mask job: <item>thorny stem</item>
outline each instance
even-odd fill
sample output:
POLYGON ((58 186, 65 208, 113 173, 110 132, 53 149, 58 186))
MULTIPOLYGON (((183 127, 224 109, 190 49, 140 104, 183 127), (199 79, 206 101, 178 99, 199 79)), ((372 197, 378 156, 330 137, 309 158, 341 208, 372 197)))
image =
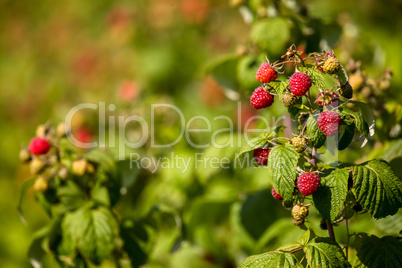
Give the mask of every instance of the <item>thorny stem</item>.
POLYGON ((326 223, 328 231, 330 238, 334 240, 336 242, 335 236, 332 223, 330 221, 326 220, 326 223))

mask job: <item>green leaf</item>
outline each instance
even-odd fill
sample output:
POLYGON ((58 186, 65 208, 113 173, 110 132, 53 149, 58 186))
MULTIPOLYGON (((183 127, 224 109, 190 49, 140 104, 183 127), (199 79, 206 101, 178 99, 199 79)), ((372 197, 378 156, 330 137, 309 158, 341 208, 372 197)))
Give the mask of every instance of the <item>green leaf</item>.
POLYGON ((369 211, 374 218, 381 218, 395 214, 402 205, 402 179, 397 177, 396 177, 388 163, 382 160, 372 160, 353 167, 353 176, 354 186, 356 190, 356 197, 361 206, 369 211))
POLYGON ((28 190, 32 187, 35 182, 36 178, 31 178, 23 183, 21 187, 20 194, 18 202, 17 208, 20 218, 23 223, 26 223, 25 216, 24 218, 22 206, 25 195, 28 190))
POLYGON ((304 247, 304 251, 306 255, 308 265, 312 268, 320 268, 324 267, 333 268, 345 268, 350 266, 340 246, 334 241, 330 238, 317 237, 312 240, 304 247))
POLYGON ((313 84, 318 88, 324 89, 326 85, 326 81, 323 73, 319 70, 314 68, 308 67, 299 67, 299 71, 304 72, 311 78, 313 84))
POLYGON ((269 83, 268 82, 268 87, 269 86, 275 90, 279 96, 281 100, 283 93, 289 85, 289 81, 287 80, 283 80, 285 81, 273 81, 269 83))
POLYGON ((269 54, 280 55, 290 38, 290 33, 289 26, 286 20, 282 18, 276 18, 272 19, 266 19, 257 21, 253 26, 251 30, 250 37, 251 40, 263 49, 267 51, 269 54))
POLYGON ((252 90, 262 85, 261 84, 260 82, 256 80, 256 73, 261 63, 266 60, 265 59, 264 60, 262 56, 260 60, 259 57, 255 56, 248 55, 243 57, 239 60, 237 67, 237 74, 236 76, 238 80, 240 85, 245 89, 248 90, 252 90))
POLYGON ((355 245, 357 253, 357 266, 355 263, 355 267, 382 267, 386 268, 391 267, 402 267, 402 242, 395 237, 389 236, 382 237, 381 239, 373 235, 368 235, 365 233, 360 233, 355 236, 355 245))
POLYGON ((310 241, 316 237, 316 236, 313 230, 309 228, 308 228, 304 235, 299 239, 299 243, 304 246, 305 245, 310 242, 310 241))
POLYGON ((150 222, 146 219, 136 221, 126 220, 122 222, 120 234, 124 242, 123 248, 130 258, 132 267, 139 267, 146 263, 149 254, 155 243, 156 231, 150 222))
POLYGON ((382 219, 375 221, 375 225, 378 229, 384 233, 389 234, 393 234, 395 235, 402 234, 402 224, 401 226, 402 220, 402 210, 398 210, 396 214, 392 216, 388 216, 382 219))
POLYGON ((86 196, 85 194, 78 185, 71 180, 68 180, 61 186, 57 188, 57 197, 60 201, 60 205, 62 205, 62 210, 66 211, 67 210, 72 210, 77 208, 81 206, 86 200, 86 196))
POLYGON ((390 161, 395 158, 400 157, 402 156, 402 138, 391 143, 387 150, 386 150, 382 156, 383 159, 387 161, 390 161))
POLYGON ((375 118, 372 109, 365 103, 357 101, 350 100, 347 102, 350 102, 358 106, 361 111, 361 114, 365 122, 367 123, 368 127, 368 131, 369 137, 372 137, 374 135, 375 131, 375 118))
POLYGON ((207 66, 206 72, 211 75, 213 79, 223 86, 227 88, 233 89, 237 88, 237 79, 236 77, 238 61, 238 55, 229 55, 218 59, 213 62, 207 66))
POLYGON ((314 203, 321 216, 333 222, 341 210, 347 195, 348 191, 348 184, 349 172, 344 169, 335 169, 327 176, 322 178, 321 185, 318 189, 313 195, 314 203))
POLYGON ((242 225, 247 232, 255 239, 259 239, 267 228, 267 226, 271 226, 279 216, 278 210, 273 208, 275 200, 272 198, 267 198, 268 190, 263 190, 258 192, 247 195, 246 199, 242 202, 241 206, 240 215, 240 220, 242 225), (270 211, 270 214, 261 214, 261 211, 270 211))
POLYGON ((91 189, 91 197, 93 201, 98 202, 98 203, 103 205, 110 206, 110 201, 108 189, 100 184, 98 181, 95 186, 91 189))
POLYGON ((100 264, 105 260, 109 258, 115 247, 115 241, 118 230, 118 225, 113 215, 109 209, 103 207, 99 207, 95 209, 91 209, 83 207, 83 208, 77 210, 66 214, 62 222, 63 239, 59 249, 60 255, 65 255, 69 257, 74 257, 77 250, 81 253, 83 257, 87 259, 96 265, 100 264))
POLYGON ((307 123, 305 135, 309 138, 311 145, 316 148, 319 148, 324 145, 325 141, 326 141, 326 137, 322 131, 318 128, 316 118, 311 115, 307 120, 307 123))
POLYGON ((272 149, 268 157, 268 170, 270 178, 273 184, 274 189, 282 196, 285 201, 291 200, 295 184, 294 181, 296 177, 296 172, 299 155, 295 150, 293 146, 289 144, 275 146, 273 149, 272 149))
POLYGON ((352 111, 353 110, 347 109, 343 109, 340 113, 340 115, 343 121, 348 125, 355 124, 356 128, 361 132, 363 136, 368 137, 369 131, 368 125, 367 124, 364 120, 362 115, 360 113, 352 111))
POLYGON ((303 267, 293 255, 289 253, 277 252, 268 252, 263 254, 251 256, 246 259, 238 268, 270 268, 274 267, 287 268, 301 268, 303 267))
POLYGON ((343 150, 345 149, 349 146, 353 139, 355 130, 355 125, 353 124, 349 124, 351 125, 341 125, 339 132, 338 150, 343 150))
POLYGON ((302 98, 298 98, 293 106, 287 107, 288 112, 290 115, 292 119, 296 120, 302 111, 303 112, 308 112, 309 110, 310 109, 306 106, 302 104, 302 98))
POLYGON ((345 85, 348 81, 349 79, 346 71, 344 67, 345 66, 340 65, 340 68, 336 75, 339 80, 341 84, 341 85, 345 85))
POLYGON ((271 131, 262 134, 258 137, 253 138, 249 140, 247 144, 241 149, 240 153, 236 156, 235 160, 240 159, 238 160, 243 161, 243 159, 246 155, 246 153, 253 151, 258 148, 262 147, 264 145, 270 140, 276 136, 276 132, 275 131, 271 131))

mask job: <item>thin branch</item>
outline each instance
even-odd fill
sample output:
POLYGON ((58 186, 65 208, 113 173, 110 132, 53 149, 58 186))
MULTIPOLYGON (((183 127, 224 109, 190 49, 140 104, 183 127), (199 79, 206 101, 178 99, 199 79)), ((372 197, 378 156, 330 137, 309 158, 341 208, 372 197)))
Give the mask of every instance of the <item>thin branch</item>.
POLYGON ((330 221, 326 220, 326 223, 328 231, 330 238, 331 238, 335 241, 336 241, 334 232, 332 223, 330 221))

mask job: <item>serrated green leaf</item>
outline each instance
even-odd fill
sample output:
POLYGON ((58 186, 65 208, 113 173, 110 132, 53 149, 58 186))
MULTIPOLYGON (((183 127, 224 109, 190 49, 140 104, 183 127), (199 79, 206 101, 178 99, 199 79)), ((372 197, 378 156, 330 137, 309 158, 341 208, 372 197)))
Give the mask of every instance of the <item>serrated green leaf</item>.
POLYGON ((355 130, 355 125, 353 124, 349 124, 351 125, 341 125, 339 132, 338 150, 343 150, 345 149, 349 146, 353 139, 355 130))
POLYGON ((246 259, 238 268, 301 268, 303 267, 293 255, 289 253, 277 252, 268 252, 263 254, 251 256, 246 259))
POLYGON ((347 83, 349 79, 346 71, 343 65, 340 65, 340 68, 336 75, 339 80, 342 86, 343 85, 347 83))
POLYGON ((397 177, 393 172, 388 163, 382 160, 372 160, 353 167, 353 176, 354 186, 356 190, 356 197, 362 207, 368 210, 374 218, 381 218, 395 214, 402 205, 402 179, 397 177))
POLYGON ((354 124, 359 132, 361 132, 361 134, 367 138, 369 137, 369 128, 367 124, 363 118, 362 114, 353 111, 345 108, 340 112, 340 116, 341 116, 343 122, 348 125, 354 124))
POLYGON ((306 123, 307 124, 305 134, 309 139, 312 146, 316 148, 319 148, 324 145, 325 141, 326 141, 326 137, 322 131, 318 128, 316 118, 311 115, 310 115, 306 123))
POLYGON ((313 195, 314 204, 319 212, 324 218, 332 221, 333 222, 342 208, 348 192, 348 185, 349 171, 342 169, 335 169, 327 176, 322 178, 321 186, 318 189, 313 195))
POLYGON ((266 132, 261 134, 260 136, 250 139, 245 146, 241 149, 240 153, 236 156, 235 160, 240 159, 238 160, 242 161, 245 154, 263 146, 265 144, 270 140, 276 136, 276 135, 282 128, 279 127, 272 131, 266 132))
POLYGON ((99 207, 95 209, 90 209, 84 207, 73 212, 67 213, 62 222, 62 227, 63 235, 62 242, 59 248, 60 255, 65 255, 69 257, 75 257, 75 252, 79 251, 86 259, 97 265, 101 264, 104 260, 109 258, 111 253, 115 247, 115 238, 118 231, 117 223, 111 212, 107 208, 99 207))
POLYGON ((325 88, 326 82, 324 75, 320 70, 314 68, 308 67, 299 67, 299 71, 304 72, 311 78, 313 84, 317 87, 322 89, 325 88))
POLYGON ((274 188, 283 198, 286 202, 287 201, 291 200, 295 184, 294 182, 296 175, 297 164, 299 155, 295 150, 293 146, 289 144, 275 146, 273 149, 272 149, 268 157, 268 172, 274 188))
POLYGON ((269 86, 275 90, 276 94, 278 94, 280 99, 282 98, 283 93, 289 85, 289 81, 287 80, 283 81, 273 81, 269 83, 268 82, 268 87, 269 86))
POLYGON ((349 100, 348 102, 354 103, 357 107, 358 106, 361 111, 361 114, 365 122, 367 123, 368 127, 368 131, 369 137, 372 137, 374 135, 375 131, 375 118, 372 109, 365 103, 357 101, 349 100))
POLYGON ((317 237, 311 241, 304 247, 304 251, 306 255, 308 265, 312 268, 346 268, 350 266, 340 246, 334 241, 330 238, 317 237))
POLYGON ((286 45, 290 37, 290 33, 289 26, 287 22, 284 18, 275 18, 273 19, 266 19, 257 21, 252 27, 250 35, 250 39, 260 47, 265 50, 270 54, 279 55, 283 49, 286 45))
POLYGON ((368 235, 365 233, 360 233, 355 236, 355 245, 357 253, 357 259, 355 267, 381 267, 385 268, 402 267, 402 242, 395 237, 390 236, 386 236, 381 239, 373 235, 368 235))

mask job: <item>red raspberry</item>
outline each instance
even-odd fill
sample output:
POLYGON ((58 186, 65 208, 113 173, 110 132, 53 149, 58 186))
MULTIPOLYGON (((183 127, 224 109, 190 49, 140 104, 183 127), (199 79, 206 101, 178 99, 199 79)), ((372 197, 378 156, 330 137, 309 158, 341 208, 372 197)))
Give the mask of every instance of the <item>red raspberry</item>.
POLYGON ((273 69, 271 67, 269 63, 267 62, 263 62, 265 63, 262 63, 258 70, 256 74, 256 78, 259 82, 264 83, 268 83, 275 80, 277 77, 277 72, 273 69))
POLYGON ((283 200, 283 198, 277 193, 273 187, 272 188, 271 192, 273 197, 278 200, 283 200))
POLYGON ((311 195, 311 194, 315 193, 318 188, 320 184, 321 180, 319 175, 315 173, 304 173, 299 176, 299 177, 297 181, 297 186, 300 192, 301 193, 305 196, 311 195))
POLYGON ((319 129, 323 132, 325 136, 332 136, 338 133, 342 120, 340 116, 337 112, 333 111, 325 111, 321 113, 320 114, 317 120, 317 125, 319 129))
POLYGON ((311 79, 307 74, 299 72, 296 72, 290 77, 289 82, 289 86, 290 90, 294 95, 298 96, 302 96, 306 94, 312 85, 311 79))
POLYGON ((270 149, 269 149, 258 148, 254 150, 253 155, 256 161, 259 165, 263 166, 267 165, 268 160, 268 156, 270 152, 270 149))
POLYGON ((274 96, 272 95, 268 92, 263 89, 265 88, 259 87, 253 92, 253 93, 250 100, 251 105, 256 109, 259 109, 268 107, 272 105, 274 101, 274 96))
POLYGON ((50 143, 45 139, 40 137, 37 137, 32 139, 29 146, 29 150, 32 154, 37 155, 45 154, 49 151, 50 147, 50 143))
POLYGON ((339 100, 339 96, 338 94, 334 92, 330 92, 330 90, 329 89, 325 89, 325 93, 320 92, 317 96, 315 101, 318 105, 323 106, 331 105, 332 106, 337 104, 339 100))

